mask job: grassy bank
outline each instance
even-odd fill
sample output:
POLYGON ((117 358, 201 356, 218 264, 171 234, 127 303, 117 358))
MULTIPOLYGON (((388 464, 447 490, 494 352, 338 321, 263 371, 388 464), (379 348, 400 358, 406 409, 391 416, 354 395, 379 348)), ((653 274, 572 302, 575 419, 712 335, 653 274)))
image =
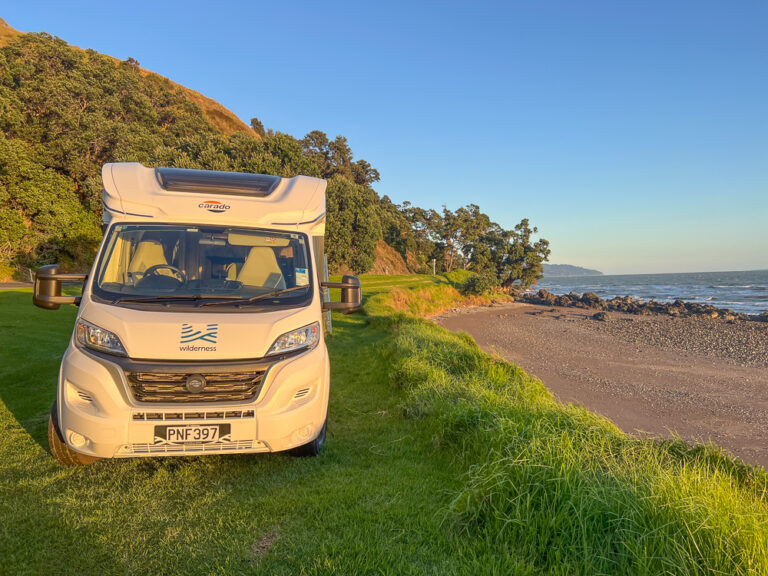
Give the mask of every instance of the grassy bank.
POLYGON ((436 442, 460 458, 462 468, 468 470, 450 505, 450 524, 471 550, 493 551, 497 569, 506 573, 531 570, 557 574, 764 574, 768 569, 768 510, 766 506, 766 475, 761 471, 744 465, 712 447, 694 447, 677 440, 663 442, 629 438, 608 421, 585 410, 556 403, 542 385, 516 367, 485 354, 467 337, 451 334, 431 323, 401 316, 391 322, 392 338, 387 342, 393 380, 408 392, 405 411, 430 429, 436 442))
POLYGON ((461 292, 462 286, 473 273, 463 270, 457 270, 445 276, 369 276, 365 277, 366 299, 364 309, 367 316, 377 318, 403 314, 424 318, 436 315, 452 308, 487 305, 494 301, 509 301, 513 299, 505 294, 500 293, 481 295, 466 295, 461 292))
POLYGON ((638 574, 765 573, 768 530, 764 472, 744 466, 711 448, 692 448, 681 442, 659 443, 628 438, 607 421, 580 409, 557 405, 541 384, 518 368, 483 353, 469 337, 453 334, 411 315, 392 298, 401 289, 408 299, 426 299, 440 304, 455 286, 444 277, 364 277, 367 312, 379 315, 374 323, 360 316, 334 316, 335 335, 329 340, 333 380, 328 445, 320 458, 307 460, 271 455, 105 461, 83 469, 60 469, 45 450, 45 424, 54 393, 59 360, 71 332, 75 308, 47 312, 31 307, 29 292, 0 292, 0 573, 305 574, 638 574))

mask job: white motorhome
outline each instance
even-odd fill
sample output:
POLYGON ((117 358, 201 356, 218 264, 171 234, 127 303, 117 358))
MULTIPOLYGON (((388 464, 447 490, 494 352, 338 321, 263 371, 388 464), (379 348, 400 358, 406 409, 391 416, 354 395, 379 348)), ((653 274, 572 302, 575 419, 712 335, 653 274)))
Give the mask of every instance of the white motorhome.
POLYGON ((56 398, 49 423, 49 443, 53 456, 66 465, 86 464, 98 458, 290 451, 298 455, 317 455, 325 441, 329 391, 329 361, 324 339, 328 324, 325 311, 339 309, 349 313, 360 308, 361 292, 358 278, 345 275, 341 283, 328 283, 324 264, 325 180, 302 176, 287 179, 268 175, 147 167, 137 163, 116 163, 103 166, 104 238, 89 275, 61 274, 56 265, 41 267, 35 277, 34 304, 50 310, 68 302, 80 305, 75 328, 61 364, 56 398), (82 296, 62 296, 62 282, 83 282, 82 296), (329 302, 328 288, 341 288, 342 302, 329 302))

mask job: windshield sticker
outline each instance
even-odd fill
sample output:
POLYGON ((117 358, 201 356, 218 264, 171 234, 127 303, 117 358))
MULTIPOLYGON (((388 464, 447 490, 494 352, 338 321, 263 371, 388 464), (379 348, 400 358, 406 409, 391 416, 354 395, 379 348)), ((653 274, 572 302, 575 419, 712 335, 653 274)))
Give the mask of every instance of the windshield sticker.
POLYGON ((309 279, 308 272, 306 268, 296 268, 295 270, 296 286, 305 286, 309 284, 309 279))
POLYGON ((181 333, 180 344, 185 345, 179 347, 180 351, 216 351, 216 347, 218 331, 218 324, 195 325, 183 323, 181 329, 181 333), (191 342, 201 341, 212 345, 196 345, 191 342))
POLYGON ((199 204, 198 207, 202 209, 206 209, 211 212, 216 213, 221 213, 226 211, 230 209, 230 206, 224 203, 217 201, 206 201, 199 204))

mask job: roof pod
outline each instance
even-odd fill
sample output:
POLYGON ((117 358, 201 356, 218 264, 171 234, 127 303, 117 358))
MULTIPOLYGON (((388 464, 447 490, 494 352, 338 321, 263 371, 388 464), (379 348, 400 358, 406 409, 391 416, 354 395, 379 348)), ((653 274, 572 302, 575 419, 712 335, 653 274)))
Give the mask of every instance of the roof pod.
POLYGON ((324 222, 326 180, 305 176, 286 178, 271 175, 172 168, 148 168, 139 163, 111 163, 103 165, 102 174, 104 188, 103 197, 105 223, 115 219, 129 221, 160 220, 166 222, 238 224, 255 227, 274 226, 286 227, 315 226, 324 222))

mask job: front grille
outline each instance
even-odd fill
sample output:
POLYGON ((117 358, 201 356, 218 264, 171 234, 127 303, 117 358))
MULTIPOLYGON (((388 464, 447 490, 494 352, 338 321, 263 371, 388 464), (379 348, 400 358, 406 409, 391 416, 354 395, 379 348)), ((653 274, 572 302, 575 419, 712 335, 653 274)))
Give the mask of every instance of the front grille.
POLYGON ((257 396, 261 388, 266 369, 254 371, 242 372, 205 373, 206 386, 201 392, 191 392, 187 389, 186 384, 189 374, 183 373, 137 372, 125 372, 133 395, 137 401, 151 403, 191 403, 234 402, 251 400, 257 396))
POLYGON ((154 444, 146 443, 141 443, 129 444, 121 447, 118 453, 127 455, 148 454, 218 453, 244 450, 263 451, 268 450, 264 444, 250 440, 210 443, 196 443, 176 444, 158 443, 154 444))

